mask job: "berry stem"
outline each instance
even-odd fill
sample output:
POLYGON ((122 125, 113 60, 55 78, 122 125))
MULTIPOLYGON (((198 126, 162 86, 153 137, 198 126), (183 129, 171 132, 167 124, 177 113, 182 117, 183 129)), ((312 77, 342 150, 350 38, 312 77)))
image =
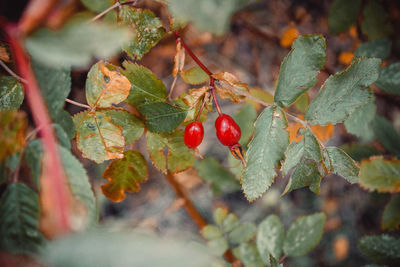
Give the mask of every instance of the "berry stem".
POLYGON ((216 95, 215 88, 215 82, 213 77, 210 77, 210 85, 212 88, 211 87, 213 99, 218 113, 219 115, 223 115, 222 114, 216 95))
POLYGON ((202 111, 205 105, 206 100, 204 96, 203 101, 200 108, 195 120, 195 121, 199 121, 202 111))

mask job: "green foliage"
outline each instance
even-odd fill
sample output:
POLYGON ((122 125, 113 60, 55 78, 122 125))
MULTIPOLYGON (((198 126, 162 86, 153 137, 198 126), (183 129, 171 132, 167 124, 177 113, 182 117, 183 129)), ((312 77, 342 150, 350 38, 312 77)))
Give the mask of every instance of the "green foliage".
POLYGON ((114 1, 112 0, 81 0, 81 3, 87 8, 91 11, 98 13, 99 13, 105 10, 112 5, 114 1))
POLYGON ((309 98, 307 93, 303 93, 296 101, 294 104, 295 104, 296 109, 303 113, 305 113, 307 111, 309 103, 309 98))
POLYGON ((255 235, 257 231, 257 227, 252 223, 243 223, 245 224, 241 224, 231 231, 228 236, 230 244, 239 244, 245 242, 247 242, 252 239, 255 235))
POLYGON ((387 150, 396 155, 400 155, 400 136, 398 132, 396 130, 391 122, 382 116, 376 115, 374 119, 372 124, 374 133, 376 137, 379 141, 387 150))
POLYGON ((217 208, 213 213, 213 218, 215 223, 219 226, 221 226, 223 222, 227 216, 228 215, 228 211, 225 209, 221 208, 217 208))
POLYGON ((354 53, 354 56, 358 57, 362 57, 379 58, 383 60, 387 58, 390 54, 391 50, 391 43, 388 39, 384 38, 380 39, 375 39, 371 41, 361 44, 354 53))
POLYGON ((207 245, 212 253, 217 256, 222 256, 229 247, 229 245, 226 239, 222 237, 214 239, 213 239, 207 242, 207 245))
POLYGON ((357 183, 360 170, 355 161, 341 149, 336 147, 328 147, 324 150, 325 154, 325 163, 329 171, 342 177, 351 183, 357 183))
POLYGON ((222 236, 222 234, 220 230, 217 226, 211 225, 205 225, 201 230, 201 234, 205 239, 210 240, 218 238, 222 236))
POLYGON ((368 35, 369 39, 375 39, 387 37, 393 33, 393 27, 389 20, 389 16, 386 11, 383 5, 379 2, 375 0, 369 0, 365 6, 363 11, 363 15, 364 19, 361 25, 362 32, 367 35, 368 35))
POLYGON ((316 161, 309 160, 303 157, 300 161, 298 165, 293 172, 288 183, 285 188, 283 195, 293 190, 301 188, 305 186, 308 186, 310 190, 316 194, 320 194, 320 183, 322 179, 322 175, 319 170, 316 161))
POLYGON ((290 227, 286 235, 285 241, 283 246, 283 250, 287 256, 299 256, 304 255, 316 246, 322 237, 324 226, 326 220, 326 216, 322 213, 315 213, 315 214, 298 218, 290 227))
POLYGON ((241 137, 239 141, 239 143, 244 145, 248 143, 252 135, 253 135, 254 123, 257 117, 257 112, 254 107, 250 104, 244 104, 240 109, 238 113, 233 116, 233 117, 235 121, 239 126, 241 130, 241 137))
POLYGON ((326 47, 325 40, 321 35, 307 35, 305 36, 301 36, 295 40, 292 46, 292 49, 283 61, 282 63, 274 97, 274 102, 278 104, 279 106, 284 107, 288 106, 295 102, 298 97, 316 84, 319 71, 325 65, 326 57, 325 51, 326 47))
POLYGON ((270 257, 270 266, 273 267, 283 267, 283 264, 280 264, 271 254, 270 257))
POLYGON ((245 267, 263 267, 264 265, 259 255, 256 247, 254 244, 242 243, 241 243, 239 247, 239 257, 241 261, 242 261, 245 267))
POLYGON ((60 110, 56 115, 51 115, 53 116, 53 120, 57 122, 57 124, 59 124, 66 133, 70 140, 71 139, 74 137, 75 137, 75 128, 73 120, 71 116, 68 112, 64 110, 60 110))
POLYGON ((387 230, 385 229, 392 230, 397 229, 400 224, 400 194, 394 194, 388 204, 385 206, 384 211, 382 217, 382 229, 387 230))
POLYGON ((223 233, 226 233, 231 231, 236 227, 239 225, 238 218, 235 214, 231 213, 226 216, 226 217, 223 221, 221 227, 223 233))
POLYGON ((381 89, 389 93, 394 94, 400 95, 400 62, 398 62, 382 68, 380 73, 379 78, 376 82, 376 85, 381 89))
POLYGON ((37 253, 40 251, 45 239, 39 231, 39 220, 40 210, 38 194, 23 183, 18 182, 9 185, 3 194, 0 203, 0 248, 11 253, 32 255, 37 253))
POLYGON ((342 145, 341 148, 342 149, 353 159, 357 161, 361 161, 362 159, 372 157, 370 156, 380 155, 380 152, 372 146, 361 144, 355 143, 353 143, 349 145, 342 145))
POLYGON ((33 181, 38 189, 40 188, 39 180, 41 172, 41 160, 43 153, 41 142, 39 139, 37 139, 30 142, 29 143, 26 148, 25 153, 25 159, 30 169, 31 174, 33 179, 33 181))
POLYGON ((67 134, 62 127, 58 124, 54 123, 53 125, 52 123, 53 129, 54 129, 58 140, 61 146, 62 146, 70 150, 71 150, 71 143, 69 138, 67 134))
POLYGON ((18 109, 22 103, 24 99, 24 92, 21 83, 15 78, 11 76, 1 76, 0 79, 0 111, 13 110, 18 109))
POLYGON ((244 193, 249 200, 254 200, 260 196, 269 188, 277 174, 274 169, 284 157, 284 152, 288 144, 289 140, 287 131, 285 129, 288 125, 284 112, 278 107, 272 106, 265 109, 259 116, 255 123, 254 137, 249 143, 246 155, 247 167, 244 169, 241 180, 244 193))
POLYGON ((336 34, 347 31, 352 25, 356 23, 362 0, 354 0, 350 1, 344 0, 335 0, 330 8, 328 18, 329 27, 332 33, 336 34))
POLYGON ((345 70, 332 76, 327 79, 316 98, 312 101, 306 114, 306 120, 313 124, 327 125, 329 123, 334 124, 342 122, 350 116, 355 110, 369 101, 370 96, 370 92, 367 87, 377 80, 378 76, 378 69, 381 61, 375 58, 355 58, 352 65, 345 70))
POLYGON ((118 126, 122 127, 122 131, 126 144, 132 144, 136 142, 142 135, 144 131, 144 125, 142 121, 134 115, 125 110, 115 109, 110 109, 108 110, 102 110, 102 112, 109 116, 114 124, 118 125, 118 126))
POLYGON ((208 81, 210 79, 209 78, 208 74, 203 71, 200 67, 193 67, 189 69, 181 72, 180 73, 181 78, 187 83, 189 84, 196 85, 201 84, 208 81))
POLYGON ((365 236, 359 241, 358 245, 361 251, 369 258, 376 263, 383 264, 387 264, 391 266, 394 266, 399 263, 400 259, 400 240, 394 237, 389 236, 384 234, 380 235, 372 236, 365 236))
POLYGON ((268 262, 270 255, 271 255, 275 258, 279 259, 282 253, 282 250, 285 237, 284 227, 278 216, 274 215, 270 215, 261 222, 258 227, 257 236, 257 247, 261 257, 264 262, 268 262))

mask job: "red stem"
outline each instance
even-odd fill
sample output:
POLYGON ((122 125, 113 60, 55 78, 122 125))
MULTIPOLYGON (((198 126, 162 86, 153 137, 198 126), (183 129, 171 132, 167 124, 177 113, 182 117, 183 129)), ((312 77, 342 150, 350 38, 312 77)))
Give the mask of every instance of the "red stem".
POLYGON ((210 77, 210 85, 212 88, 211 87, 212 92, 212 96, 213 96, 214 103, 216 107, 218 113, 221 117, 222 114, 219 104, 217 100, 215 89, 214 77, 210 77))
POLYGON ((65 177, 62 164, 56 146, 56 139, 51 125, 51 121, 39 87, 31 67, 29 59, 25 50, 22 44, 23 43, 18 26, 8 24, 5 28, 9 43, 21 78, 27 80, 24 84, 26 98, 36 126, 39 129, 44 147, 45 157, 48 162, 42 166, 48 169, 43 171, 50 177, 51 187, 51 198, 54 202, 55 208, 53 212, 56 212, 55 217, 57 221, 57 225, 62 232, 67 232, 70 228, 68 215, 69 207, 68 195, 66 185, 65 177))

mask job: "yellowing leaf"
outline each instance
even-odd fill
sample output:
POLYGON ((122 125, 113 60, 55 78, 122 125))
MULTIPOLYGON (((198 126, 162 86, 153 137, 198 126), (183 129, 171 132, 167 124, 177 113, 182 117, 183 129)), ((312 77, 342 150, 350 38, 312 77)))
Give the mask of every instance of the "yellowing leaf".
POLYGON ((245 96, 249 95, 249 89, 247 84, 241 83, 239 79, 232 74, 227 72, 217 73, 212 75, 215 79, 215 89, 219 96, 223 99, 228 99, 234 102, 239 103, 244 100, 245 96))
POLYGON ((74 116, 73 119, 77 132, 76 137, 78 149, 82 151, 84 157, 88 158, 98 163, 111 159, 119 158, 123 158, 123 151, 125 143, 121 127, 114 124, 111 118, 101 111, 92 112, 94 111, 84 111, 74 116))
POLYGON ((353 57, 354 59, 354 54, 352 52, 348 51, 344 52, 341 52, 338 58, 339 63, 346 65, 350 65, 352 61, 353 57))
POLYGON ((108 63, 102 62, 104 61, 100 61, 94 65, 89 72, 88 77, 86 83, 86 96, 88 104, 92 107, 111 107, 112 104, 117 104, 125 100, 128 96, 130 91, 131 85, 130 81, 117 70, 116 67, 108 63))
POLYGON ((204 83, 208 81, 210 76, 199 67, 193 67, 181 72, 180 74, 182 78, 185 82, 189 84, 196 85, 204 83))
POLYGON ((0 162, 5 158, 10 155, 21 150, 25 143, 25 131, 27 124, 25 113, 21 112, 13 111, 4 111, 0 113, 0 134, 0 162))
POLYGON ((103 174, 103 178, 107 179, 109 182, 106 184, 101 186, 103 192, 106 197, 112 201, 116 202, 120 202, 125 199, 125 191, 131 193, 136 192, 140 190, 139 182, 143 182, 147 180, 148 176, 148 172, 147 163, 145 159, 142 154, 137 151, 126 151, 124 154, 124 158, 111 162, 103 174))
POLYGON ((280 40, 280 44, 281 46, 286 48, 291 46, 294 40, 299 36, 299 32, 297 28, 293 26, 292 26, 285 30, 280 40))
POLYGON ((181 46, 181 42, 177 42, 176 47, 176 54, 174 58, 174 65, 172 73, 173 76, 176 77, 178 73, 182 71, 184 67, 185 57, 185 51, 181 46))

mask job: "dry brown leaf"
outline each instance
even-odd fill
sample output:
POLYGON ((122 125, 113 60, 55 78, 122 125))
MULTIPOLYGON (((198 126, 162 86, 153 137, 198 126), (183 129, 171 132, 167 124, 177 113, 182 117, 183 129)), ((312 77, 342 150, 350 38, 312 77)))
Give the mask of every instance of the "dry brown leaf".
POLYGON ((11 61, 10 56, 6 48, 1 46, 0 47, 0 60, 4 62, 9 62, 11 61))
POLYGON ((196 106, 203 98, 205 98, 208 93, 208 90, 211 88, 208 86, 203 86, 203 87, 196 89, 189 90, 189 92, 183 97, 183 101, 190 107, 192 108, 196 106))
POLYGON ((173 76, 176 77, 178 73, 182 71, 184 67, 185 55, 185 51, 186 50, 182 49, 181 44, 180 42, 177 42, 176 49, 176 54, 174 58, 174 65, 172 73, 173 76))
POLYGON ((212 75, 215 80, 215 89, 219 96, 223 99, 228 99, 236 103, 240 103, 240 102, 244 101, 245 97, 249 95, 249 89, 247 84, 241 82, 237 77, 232 74, 227 72, 217 73, 212 75))
POLYGON ((280 40, 280 45, 285 48, 290 47, 295 39, 299 36, 299 32, 297 28, 294 26, 290 26, 292 27, 287 28, 283 34, 280 40))
POLYGON ((339 237, 335 239, 333 246, 334 248, 334 252, 335 256, 338 261, 341 261, 347 258, 349 250, 349 242, 346 236, 340 236, 339 237))

